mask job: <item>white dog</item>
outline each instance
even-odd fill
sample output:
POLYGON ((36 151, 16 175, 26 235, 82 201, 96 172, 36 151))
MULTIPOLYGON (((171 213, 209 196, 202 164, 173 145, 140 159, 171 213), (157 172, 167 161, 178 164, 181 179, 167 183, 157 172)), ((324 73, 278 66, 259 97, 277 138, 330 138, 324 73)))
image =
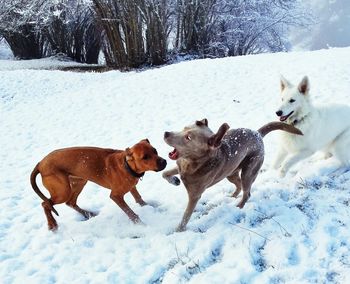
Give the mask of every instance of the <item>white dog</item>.
POLYGON ((317 151, 321 150, 325 152, 325 159, 333 155, 340 161, 342 166, 349 165, 350 159, 350 107, 346 105, 342 105, 328 104, 324 106, 313 106, 310 101, 309 94, 310 86, 309 81, 306 75, 297 87, 288 82, 285 78, 281 77, 281 93, 282 103, 276 113, 280 120, 293 125, 298 128, 303 132, 303 136, 292 135, 285 132, 281 133, 281 137, 279 149, 274 165, 275 170, 280 168, 280 175, 283 177, 292 166, 303 159, 308 157, 317 151))

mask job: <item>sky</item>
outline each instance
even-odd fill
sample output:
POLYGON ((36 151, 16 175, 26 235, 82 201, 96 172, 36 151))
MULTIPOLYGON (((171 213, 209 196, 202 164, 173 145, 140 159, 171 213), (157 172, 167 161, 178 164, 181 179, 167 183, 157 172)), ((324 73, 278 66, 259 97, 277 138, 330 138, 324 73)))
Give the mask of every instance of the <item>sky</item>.
POLYGON ((315 24, 306 29, 302 29, 298 28, 292 29, 290 38, 293 51, 294 50, 316 50, 333 47, 341 47, 350 46, 350 0, 312 0, 307 2, 305 9, 309 9, 314 16, 315 24))

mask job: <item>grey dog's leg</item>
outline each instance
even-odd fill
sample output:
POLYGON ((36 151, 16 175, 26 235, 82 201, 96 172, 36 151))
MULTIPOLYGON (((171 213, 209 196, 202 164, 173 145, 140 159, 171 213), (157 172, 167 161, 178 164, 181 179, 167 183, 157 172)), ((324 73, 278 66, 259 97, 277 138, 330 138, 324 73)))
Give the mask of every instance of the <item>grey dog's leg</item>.
POLYGON ((241 179, 239 175, 239 171, 235 172, 231 175, 226 178, 237 187, 236 188, 235 192, 232 195, 232 197, 237 198, 239 194, 240 193, 242 188, 242 184, 241 179))
POLYGON ((263 157, 262 159, 256 156, 252 156, 254 157, 249 158, 245 165, 242 169, 241 175, 242 185, 243 195, 241 200, 237 206, 238 207, 242 209, 247 201, 250 197, 250 193, 251 187, 256 178, 263 163, 263 157))
POLYGON ((194 196, 187 188, 189 198, 187 207, 185 211, 182 219, 180 223, 176 229, 177 232, 181 232, 186 230, 186 226, 189 221, 195 207, 201 196, 201 194, 198 195, 197 192, 194 196))
POLYGON ((167 171, 164 171, 162 175, 164 179, 165 179, 170 183, 177 186, 178 185, 180 184, 180 180, 175 175, 179 174, 178 167, 174 167, 174 168, 167 171))

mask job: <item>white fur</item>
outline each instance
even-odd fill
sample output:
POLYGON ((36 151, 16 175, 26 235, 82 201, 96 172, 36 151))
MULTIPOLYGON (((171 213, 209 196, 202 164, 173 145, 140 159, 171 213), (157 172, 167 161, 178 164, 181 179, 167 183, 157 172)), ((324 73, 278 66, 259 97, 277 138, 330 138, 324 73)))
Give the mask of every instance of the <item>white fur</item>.
POLYGON ((349 165, 350 161, 350 106, 345 105, 329 104, 322 106, 314 106, 310 101, 309 94, 310 86, 308 78, 305 76, 298 86, 294 86, 281 76, 281 87, 282 103, 278 110, 283 112, 282 116, 289 115, 293 110, 293 113, 284 121, 290 124, 293 124, 303 132, 304 136, 293 135, 285 132, 281 133, 279 149, 274 165, 275 170, 279 168, 280 176, 285 176, 289 169, 298 162, 310 156, 320 150, 325 152, 325 159, 333 155, 341 162, 341 166, 349 165))

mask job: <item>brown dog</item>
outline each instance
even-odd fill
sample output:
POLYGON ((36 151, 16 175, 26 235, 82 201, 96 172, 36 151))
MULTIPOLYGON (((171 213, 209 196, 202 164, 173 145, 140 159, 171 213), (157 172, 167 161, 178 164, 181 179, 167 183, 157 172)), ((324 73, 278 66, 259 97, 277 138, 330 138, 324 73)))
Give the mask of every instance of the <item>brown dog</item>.
POLYGON ((136 188, 136 184, 146 171, 162 171, 166 166, 166 160, 158 156, 156 149, 152 147, 148 140, 144 139, 125 151, 92 147, 76 147, 61 149, 52 152, 36 165, 31 175, 31 184, 34 190, 44 202, 42 204, 48 223, 49 230, 56 230, 57 224, 51 212, 52 210, 58 217, 58 214, 53 205, 66 202, 65 203, 80 213, 87 219, 96 215, 92 212, 82 209, 76 203, 78 197, 88 180, 106 188, 111 189, 110 197, 128 216, 134 223, 142 222, 140 219, 124 201, 124 196, 129 190, 137 202, 142 206, 147 204, 141 197, 136 188), (49 200, 39 189, 36 183, 36 176, 40 173, 42 177, 43 184, 51 194, 49 200))
POLYGON ((186 127, 181 132, 164 132, 164 141, 175 149, 169 155, 170 158, 177 161, 176 167, 163 173, 163 177, 172 184, 179 185, 180 181, 175 175, 179 174, 186 188, 189 199, 187 207, 182 219, 176 230, 181 231, 185 230, 187 224, 198 201, 205 190, 225 178, 226 178, 236 186, 236 190, 232 196, 236 198, 243 189, 243 195, 241 200, 237 206, 242 209, 250 195, 251 185, 255 180, 262 165, 264 160, 264 150, 263 137, 270 132, 276 130, 281 130, 298 135, 302 135, 301 131, 293 126, 279 122, 273 122, 265 125, 257 131, 241 128, 230 130, 226 123, 222 124, 217 133, 215 135, 208 126, 207 118, 186 127))

